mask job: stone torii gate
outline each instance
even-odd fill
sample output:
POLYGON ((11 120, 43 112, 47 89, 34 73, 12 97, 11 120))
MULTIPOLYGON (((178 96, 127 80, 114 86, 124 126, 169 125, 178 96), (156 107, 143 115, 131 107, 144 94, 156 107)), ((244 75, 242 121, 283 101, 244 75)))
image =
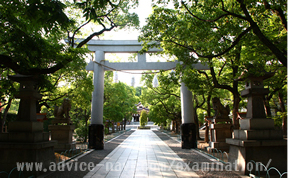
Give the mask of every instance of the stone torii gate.
MULTIPOLYGON (((91 61, 86 67, 86 70, 95 72, 94 73, 93 81, 94 85, 94 90, 92 94, 91 120, 91 124, 89 127, 89 144, 90 148, 97 149, 104 149, 104 136, 103 113, 104 91, 104 71, 109 70, 167 70, 175 68, 178 61, 172 62, 146 62, 146 53, 140 55, 138 52, 142 49, 141 43, 136 40, 91 40, 87 43, 89 50, 95 52, 95 61, 91 61), (109 63, 109 61, 105 61, 105 53, 134 53, 138 53, 138 58, 138 62, 125 62, 109 63)), ((181 83, 181 107, 182 121, 181 130, 182 142, 181 144, 183 149, 197 148, 196 131, 196 126, 193 117, 194 117, 192 95, 191 91, 186 87, 184 83, 181 83)), ((194 67, 200 70, 206 70, 210 68, 199 63, 194 65, 194 67)), ((148 51, 150 53, 154 53, 162 50, 161 49, 153 48, 148 51)))

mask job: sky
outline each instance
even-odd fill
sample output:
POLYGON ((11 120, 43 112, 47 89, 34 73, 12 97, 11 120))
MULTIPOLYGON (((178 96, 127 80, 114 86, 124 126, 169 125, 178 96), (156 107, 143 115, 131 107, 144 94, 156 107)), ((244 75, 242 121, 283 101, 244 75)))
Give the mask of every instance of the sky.
MULTIPOLYGON (((140 35, 140 31, 136 30, 117 30, 117 29, 110 32, 106 32, 104 33, 104 37, 100 37, 100 39, 107 40, 138 40, 138 36, 140 35)), ((140 0, 138 8, 137 8, 131 11, 135 12, 139 15, 140 25, 141 27, 145 25, 145 20, 152 12, 152 1, 150 0, 140 0)), ((119 81, 126 83, 127 85, 131 85, 131 81, 133 76, 135 77, 135 87, 140 86, 141 86, 140 79, 141 81, 141 74, 137 74, 136 73, 140 73, 143 71, 127 71, 125 72, 135 73, 135 74, 130 74, 118 71, 118 77, 119 81)), ((122 58, 122 60, 121 61, 126 59, 127 58, 127 54, 117 54, 117 59, 122 58)), ((114 58, 106 54, 105 58, 110 60, 112 60, 108 58, 114 58)))

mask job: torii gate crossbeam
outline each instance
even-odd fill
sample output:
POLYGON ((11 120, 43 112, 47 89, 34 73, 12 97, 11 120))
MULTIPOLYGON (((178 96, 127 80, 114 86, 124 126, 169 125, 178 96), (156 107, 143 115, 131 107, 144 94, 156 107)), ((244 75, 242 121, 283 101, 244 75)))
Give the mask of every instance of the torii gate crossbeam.
MULTIPOLYGON (((90 148, 99 149, 104 149, 104 136, 103 113, 104 91, 104 74, 105 70, 167 70, 175 68, 179 61, 171 62, 146 62, 146 54, 139 54, 138 52, 142 49, 142 44, 136 40, 91 40, 87 43, 88 45, 88 49, 95 52, 95 61, 92 61, 87 65, 86 70, 94 72, 93 80, 94 86, 94 90, 92 94, 91 120, 91 124, 89 127, 89 144, 90 148), (138 53, 138 58, 138 62, 112 63, 105 61, 105 53, 134 53, 138 53)), ((197 147, 196 132, 196 127, 194 121, 193 104, 191 91, 186 87, 184 83, 181 83, 181 110, 182 118, 181 133, 182 139, 182 148, 193 148, 197 147)), ((208 66, 205 66, 199 63, 194 65, 194 67, 200 70, 204 70, 209 69, 208 66)), ((147 51, 150 53, 161 51, 161 49, 154 48, 147 51)))

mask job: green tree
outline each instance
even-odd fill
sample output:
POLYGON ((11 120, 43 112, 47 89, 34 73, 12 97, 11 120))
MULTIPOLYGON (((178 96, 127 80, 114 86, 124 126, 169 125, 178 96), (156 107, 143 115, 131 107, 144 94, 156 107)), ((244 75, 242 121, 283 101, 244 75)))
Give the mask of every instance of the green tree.
POLYGON ((75 131, 78 137, 84 141, 85 142, 87 141, 88 133, 88 122, 91 117, 91 104, 92 96, 91 94, 93 90, 93 77, 92 73, 88 73, 84 68, 83 70, 79 71, 78 72, 77 78, 72 82, 71 83, 71 91, 68 96, 71 98, 71 106, 72 104, 71 113, 71 119, 76 126, 77 129, 75 131), (77 131, 78 128, 78 133, 77 131))
POLYGON ((136 108, 135 103, 139 102, 138 101, 137 97, 135 95, 135 89, 121 82, 117 83, 113 83, 112 81, 113 79, 113 75, 112 71, 107 71, 106 73, 105 71, 104 92, 104 103, 103 114, 104 124, 107 120, 112 123, 112 130, 114 133, 114 123, 123 121, 123 118, 125 123, 128 117, 129 119, 132 115, 132 113, 136 113, 136 108))
POLYGON ((136 94, 135 95, 139 97, 141 96, 142 92, 142 87, 136 87, 136 94))
POLYGON ((143 127, 146 125, 148 121, 147 120, 148 116, 147 118, 147 113, 144 109, 142 112, 141 110, 140 119, 139 117, 140 122, 140 126, 143 127))
MULTIPOLYGON (((192 91, 196 90, 201 86, 207 88, 207 92, 210 93, 216 88, 227 90, 233 95, 233 107, 232 111, 234 124, 237 125, 236 120, 238 110, 241 104, 240 91, 244 86, 236 80, 240 75, 251 63, 254 65, 256 73, 267 64, 275 65, 280 62, 285 66, 287 66, 286 48, 287 44, 286 9, 286 2, 266 1, 205 1, 181 1, 181 3, 174 1, 175 9, 169 9, 164 6, 159 7, 155 4, 153 13, 148 19, 148 23, 142 30, 142 34, 139 39, 144 41, 145 50, 151 47, 163 47, 163 53, 176 56, 178 60, 183 61, 183 68, 180 70, 184 73, 182 78, 192 91), (207 78, 207 82, 192 84, 195 79, 191 74, 190 65, 198 61, 207 63, 210 68, 210 72, 203 71, 191 72, 194 73, 199 73, 207 78)), ((157 4, 164 4, 165 1, 157 1, 157 4)), ((206 101, 210 103, 208 96, 206 101)))
MULTIPOLYGON (((250 43, 247 47, 253 52, 261 50, 262 53, 272 57, 280 62, 287 67, 287 32, 286 9, 286 1, 249 1, 237 0, 233 1, 211 0, 202 0, 200 1, 173 1, 175 6, 175 10, 155 5, 153 14, 148 19, 148 23, 142 30, 143 34, 140 36, 140 40, 143 40, 146 47, 159 46, 155 41, 159 42, 166 52, 177 56, 181 60, 187 63, 192 63, 199 60, 206 61, 211 58, 219 57, 229 52, 242 42, 250 43), (187 51, 192 55, 187 59, 187 51)), ((165 4, 166 0, 159 0, 156 4, 165 4)))
POLYGON ((159 86, 157 88, 153 88, 152 83, 153 77, 154 79, 154 74, 146 74, 142 76, 142 80, 145 80, 144 84, 147 88, 143 90, 141 100, 144 105, 149 105, 149 119, 158 125, 166 125, 168 121, 168 123, 173 122, 173 126, 172 130, 178 134, 181 123, 181 110, 180 93, 179 76, 175 75, 169 71, 164 71, 157 74, 159 82, 159 86))
MULTIPOLYGON (((2 106, 8 106, 16 91, 6 75, 22 74, 27 75, 36 75, 40 78, 38 83, 39 91, 44 97, 38 104, 38 113, 42 106, 50 107, 48 103, 55 102, 61 98, 68 95, 70 89, 66 90, 58 89, 58 85, 61 80, 66 82, 75 78, 74 74, 77 75, 74 71, 79 70, 85 65, 84 58, 84 54, 87 50, 85 46, 89 40, 106 32, 116 28, 122 28, 134 26, 138 26, 139 22, 136 14, 132 14, 127 11, 138 5, 138 0, 128 0, 116 2, 112 1, 93 0, 75 1, 64 1, 57 0, 53 1, 45 0, 11 0, 2 0, 0 7, 0 52, 1 84, 0 95, 2 106), (93 31, 89 34, 85 34, 84 27, 90 24, 96 26, 97 31, 93 31)), ((1 121, 2 125, 5 121, 5 117, 1 121)))
POLYGON ((138 25, 139 22, 136 14, 129 14, 128 9, 137 4, 137 0, 127 1, 120 1, 117 5, 112 1, 89 0, 64 4, 60 1, 34 0, 21 1, 19 0, 8 1, 4 0, 1 4, 1 29, 0 27, 1 36, 0 40, 1 45, 0 64, 2 68, 10 68, 16 73, 30 75, 49 74, 53 73, 62 68, 66 67, 69 62, 76 61, 83 56, 80 54, 84 52, 81 48, 90 40, 94 37, 102 34, 106 31, 110 31, 118 26, 122 28, 126 26, 138 25), (89 23, 100 26, 102 29, 87 36, 81 41, 76 43, 77 34, 89 23), (79 11, 86 20, 85 24, 79 25, 73 18, 69 18, 69 14, 65 14, 65 10, 74 9, 79 9, 79 11), (68 44, 63 43, 63 39, 67 38, 67 30, 68 32, 68 44))

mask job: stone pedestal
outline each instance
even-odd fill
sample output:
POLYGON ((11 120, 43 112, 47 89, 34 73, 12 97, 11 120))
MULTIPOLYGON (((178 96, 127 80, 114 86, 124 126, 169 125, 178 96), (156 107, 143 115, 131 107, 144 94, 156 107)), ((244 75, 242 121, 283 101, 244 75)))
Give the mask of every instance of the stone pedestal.
POLYGON ((231 128, 232 126, 231 121, 230 119, 226 119, 224 120, 228 123, 219 123, 211 122, 209 126, 211 137, 209 144, 209 147, 213 149, 216 148, 217 150, 226 151, 226 152, 229 151, 229 146, 226 142, 226 138, 232 138, 232 132, 231 128))
POLYGON ((186 149, 197 148, 196 130, 196 126, 195 123, 185 123, 181 125, 181 138, 182 140, 181 145, 182 149, 186 149))
MULTIPOLYGON (((22 163, 22 162, 33 163, 42 163, 44 168, 48 168, 51 162, 55 162, 54 149, 55 141, 49 141, 49 134, 43 132, 43 123, 37 122, 36 109, 36 101, 41 99, 41 95, 35 90, 35 86, 37 82, 37 77, 31 76, 16 75, 14 76, 9 76, 10 79, 16 81, 20 83, 19 93, 15 97, 20 99, 20 102, 18 111, 17 120, 8 124, 8 133, 0 133, 0 170, 3 171, 9 172, 18 165, 16 165, 17 162, 22 163)), ((34 168, 28 175, 38 175, 42 172, 37 172, 34 168)))
POLYGON ((91 124, 89 127, 89 136, 88 134, 89 140, 89 148, 95 149, 96 150, 100 150, 104 149, 104 125, 102 124, 91 124))
POLYGON ((229 146, 226 142, 226 138, 231 138, 232 136, 232 129, 231 131, 232 123, 231 125, 232 120, 230 119, 215 119, 215 116, 210 122, 209 126, 210 132, 210 139, 209 146, 211 149, 215 149, 223 151, 229 151, 229 146))
MULTIPOLYGON (((256 162, 260 162, 265 165, 271 160, 269 167, 274 167, 278 169, 282 173, 287 171, 287 140, 283 140, 282 131, 280 130, 234 130, 234 134, 233 138, 226 139, 226 143, 230 144, 229 157, 229 162, 236 164, 236 169, 240 171, 241 174, 249 174, 249 170, 247 170, 247 164, 252 160, 256 162)), ((253 172, 255 169, 255 164, 253 164, 253 172)), ((241 121, 240 124, 241 127, 241 121)))
MULTIPOLYGON (((244 97, 248 97, 247 112, 246 119, 240 119, 240 130, 234 130, 233 138, 226 139, 226 143, 230 144, 229 157, 229 162, 235 164, 237 170, 238 170, 243 174, 248 174, 251 167, 252 166, 248 167, 248 163, 252 160, 256 162, 266 165, 270 162, 269 168, 274 167, 278 169, 282 173, 287 171, 287 140, 283 140, 282 130, 274 130, 274 120, 266 118, 264 107, 264 103, 263 99, 265 94, 268 94, 268 89, 265 89, 263 85, 263 80, 272 76, 271 73, 267 73, 261 77, 248 76, 246 83, 246 89, 240 93, 244 97)), ((253 171, 255 171, 256 166, 253 164, 254 168, 253 171)), ((262 167, 263 170, 266 169, 262 167)), ((266 172, 263 173, 266 175, 266 172)))
MULTIPOLYGON (((10 132, 8 133, 0 133, 0 167, 1 171, 5 171, 9 173, 11 170, 17 166, 16 162, 21 163, 35 163, 35 162, 43 164, 43 168, 48 168, 51 162, 55 162, 54 149, 55 141, 49 141, 49 133, 43 133, 42 131, 34 132, 25 132, 21 131, 17 132, 10 132)), ((36 176, 41 174, 43 172, 39 172, 34 169, 32 171, 27 173, 27 176, 35 175, 36 176)), ((39 127, 43 128, 43 124, 39 127)), ((9 127, 10 123, 8 126, 9 127)))
POLYGON ((76 148, 76 144, 72 141, 73 134, 75 127, 75 125, 70 125, 68 124, 66 119, 62 120, 56 120, 52 121, 52 124, 54 125, 49 125, 48 128, 51 132, 51 140, 55 140, 57 141, 57 145, 55 145, 55 151, 63 151, 67 150, 74 149, 76 148), (65 125, 57 125, 61 123, 67 124, 65 125))

